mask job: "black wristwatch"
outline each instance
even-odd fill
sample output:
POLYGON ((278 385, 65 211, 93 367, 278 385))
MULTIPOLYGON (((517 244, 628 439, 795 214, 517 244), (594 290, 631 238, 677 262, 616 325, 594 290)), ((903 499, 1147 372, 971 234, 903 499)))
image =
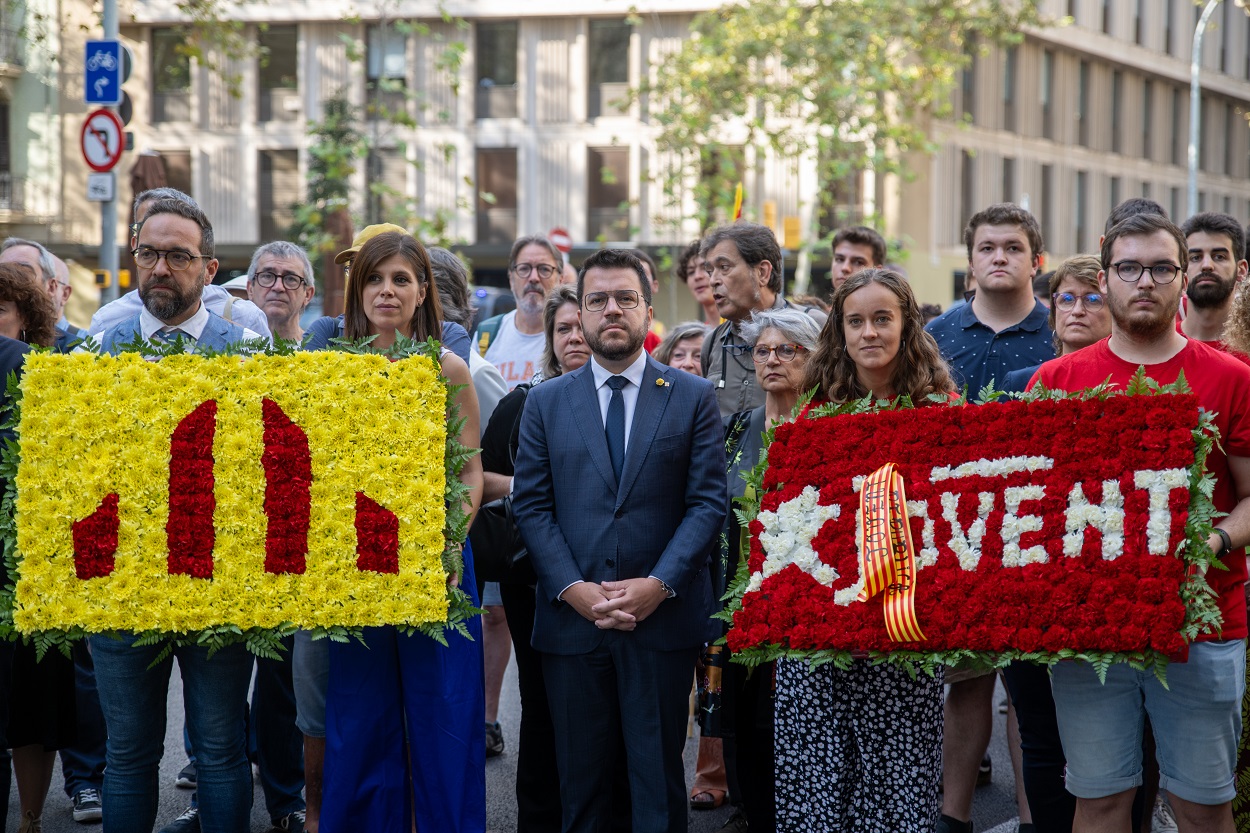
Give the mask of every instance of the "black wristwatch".
POLYGON ((1223 529, 1215 526, 1212 530, 1221 538, 1221 548, 1215 553, 1216 557, 1222 557, 1233 550, 1231 538, 1228 533, 1223 529))

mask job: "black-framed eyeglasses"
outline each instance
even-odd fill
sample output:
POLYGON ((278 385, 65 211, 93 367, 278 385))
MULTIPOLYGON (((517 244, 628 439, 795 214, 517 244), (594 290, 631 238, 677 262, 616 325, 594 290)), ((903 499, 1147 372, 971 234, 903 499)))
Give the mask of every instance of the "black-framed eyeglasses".
POLYGON ((587 311, 600 312, 606 309, 609 298, 614 299, 618 308, 623 310, 637 308, 641 299, 640 292, 633 290, 617 290, 610 292, 595 292, 585 295, 583 299, 583 306, 587 311))
POLYGON ((805 347, 794 343, 784 343, 771 347, 764 345, 756 345, 752 350, 753 361, 757 364, 766 364, 770 356, 774 354, 780 362, 791 362, 805 347))
POLYGON ((140 246, 131 251, 137 266, 146 269, 154 268, 159 260, 164 257, 169 268, 174 271, 181 271, 189 268, 194 259, 211 259, 210 257, 201 255, 193 255, 182 250, 162 250, 147 246, 140 246))
POLYGON ((1088 310, 1098 310, 1103 308, 1105 304, 1105 297, 1100 293, 1092 293, 1076 294, 1068 292, 1052 294, 1052 301, 1057 308, 1064 311, 1072 310, 1076 305, 1078 301, 1088 310))
POLYGON ((1174 281, 1181 270, 1180 265, 1169 263, 1159 263, 1148 267, 1136 261, 1126 260, 1113 264, 1117 277, 1126 282, 1134 283, 1139 280, 1144 272, 1148 271, 1154 284, 1165 285, 1174 281))
POLYGON ((306 283, 304 276, 293 273, 284 273, 280 274, 267 270, 258 272, 254 275, 253 279, 261 288, 272 288, 280 278, 283 286, 286 290, 296 290, 306 283))
POLYGON ((556 272, 556 267, 549 264, 541 264, 519 263, 513 266, 513 270, 521 279, 528 279, 535 269, 542 280, 550 279, 556 272))

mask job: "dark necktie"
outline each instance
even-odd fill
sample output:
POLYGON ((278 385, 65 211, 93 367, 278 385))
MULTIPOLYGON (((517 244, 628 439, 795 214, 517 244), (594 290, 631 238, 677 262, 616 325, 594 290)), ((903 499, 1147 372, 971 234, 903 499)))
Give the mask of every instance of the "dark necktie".
POLYGON ((608 406, 605 427, 606 438, 613 471, 619 484, 625 453, 625 419, 622 389, 629 381, 624 377, 617 375, 609 378, 606 383, 612 390, 611 398, 608 406))

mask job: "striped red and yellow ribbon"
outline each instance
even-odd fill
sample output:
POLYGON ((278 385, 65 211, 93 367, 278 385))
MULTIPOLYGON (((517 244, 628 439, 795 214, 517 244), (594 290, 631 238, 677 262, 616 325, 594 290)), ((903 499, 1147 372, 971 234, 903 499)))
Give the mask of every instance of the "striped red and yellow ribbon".
POLYGON ((926 640, 915 615, 916 568, 913 544, 909 524, 903 479, 893 463, 887 463, 869 476, 863 483, 860 500, 859 557, 864 586, 856 600, 864 602, 884 592, 883 606, 886 628, 891 639, 897 642, 914 642, 926 640))

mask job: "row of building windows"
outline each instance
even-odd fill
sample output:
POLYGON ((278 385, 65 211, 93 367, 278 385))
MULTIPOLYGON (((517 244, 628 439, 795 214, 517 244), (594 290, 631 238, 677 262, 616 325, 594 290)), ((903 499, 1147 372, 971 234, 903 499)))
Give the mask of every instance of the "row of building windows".
MULTIPOLYGON (((477 118, 515 118, 518 114, 518 22, 479 22, 475 28, 475 114, 477 118)), ((590 19, 588 29, 588 68, 587 113, 589 118, 624 114, 629 84, 629 44, 633 26, 623 19, 590 19)), ((262 57, 258 65, 258 122, 293 120, 299 117, 298 27, 294 25, 270 25, 257 34, 262 57)), ((370 113, 406 111, 408 64, 408 29, 399 23, 367 25, 365 41, 365 93, 370 113)), ((190 119, 191 66, 179 30, 172 28, 152 29, 151 74, 153 81, 153 122, 184 121, 190 119)))
MULTIPOLYGON (((973 55, 962 75, 960 103, 965 120, 974 125, 1174 165, 1187 164, 1189 112, 1189 89, 1177 83, 1062 53, 1036 42, 1002 50, 993 60, 973 55), (1021 102, 1028 100, 1020 70, 1022 52, 1036 68, 1036 118, 1022 116, 1021 102), (1056 79, 1059 71, 1066 71, 1074 86, 1068 96, 1059 95, 1056 79), (997 100, 989 92, 978 89, 982 85, 997 85, 997 100), (1071 65, 1060 69, 1060 61, 1075 62, 1075 74, 1071 65), (1066 120, 1066 107, 1071 107, 1071 121, 1066 120)), ((1238 149, 1250 151, 1238 126, 1245 127, 1245 110, 1236 101, 1212 94, 1203 94, 1200 105, 1203 142, 1199 155, 1201 170, 1219 174, 1245 176, 1250 170, 1238 170, 1238 149)))
MULTIPOLYGON (((1091 206, 1097 197, 1091 184, 1095 175, 1085 169, 1070 171, 1072 187, 1070 198, 1063 202, 1059 196, 1058 173, 1054 164, 1037 165, 1035 181, 1023 181, 1016 158, 1002 157, 996 170, 992 161, 982 160, 970 151, 961 151, 958 216, 965 220, 982 208, 986 191, 978 188, 978 176, 999 177, 1002 192, 990 195, 990 199, 1026 205, 1038 219, 1048 250, 1090 252, 1097 246, 1103 218, 1094 214, 1091 206), (1059 210, 1060 202, 1071 210, 1059 210)), ((1187 196, 1184 188, 1178 185, 1160 185, 1147 180, 1133 180, 1121 175, 1098 175, 1104 182, 1106 200, 1098 203, 1108 210, 1128 198, 1138 196, 1157 200, 1176 222, 1185 219, 1188 213, 1187 196)), ((1200 189, 1198 193, 1198 211, 1219 211, 1238 218, 1243 223, 1250 222, 1250 199, 1236 199, 1230 194, 1214 194, 1200 189)), ((960 227, 953 242, 959 242, 960 227)))

